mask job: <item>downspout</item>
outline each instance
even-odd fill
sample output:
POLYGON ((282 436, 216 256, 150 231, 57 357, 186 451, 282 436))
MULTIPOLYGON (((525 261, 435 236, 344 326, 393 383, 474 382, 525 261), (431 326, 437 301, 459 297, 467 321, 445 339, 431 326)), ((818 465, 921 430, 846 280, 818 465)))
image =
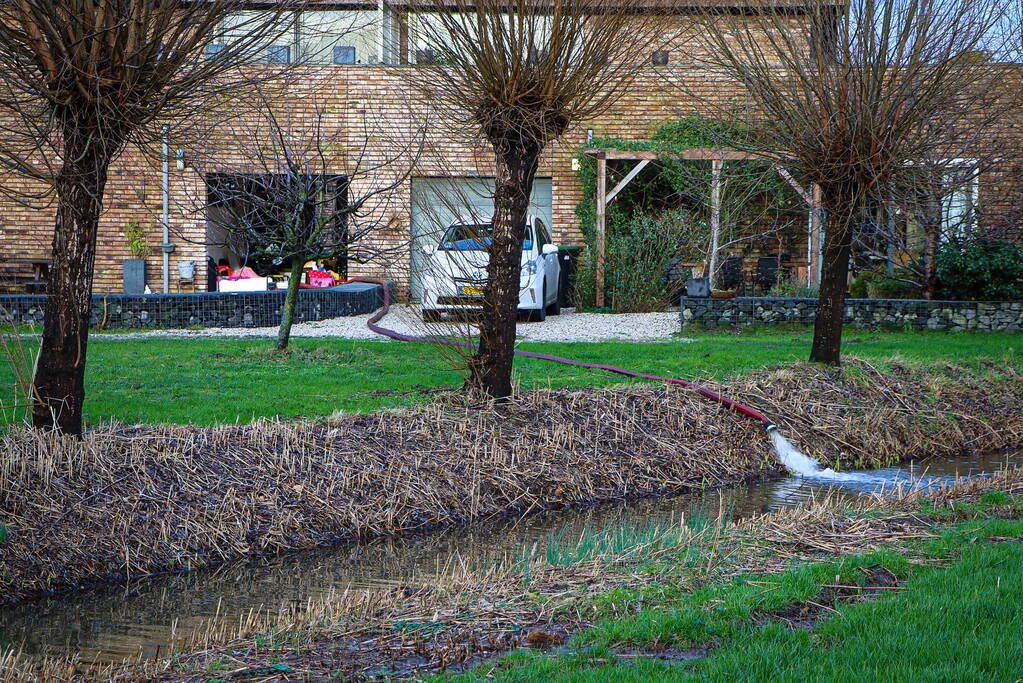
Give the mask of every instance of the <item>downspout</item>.
POLYGON ((169 174, 170 155, 169 142, 169 126, 164 126, 162 140, 162 230, 162 241, 161 245, 162 255, 162 275, 163 293, 169 293, 169 258, 170 252, 173 248, 169 241, 169 187, 170 183, 169 174))

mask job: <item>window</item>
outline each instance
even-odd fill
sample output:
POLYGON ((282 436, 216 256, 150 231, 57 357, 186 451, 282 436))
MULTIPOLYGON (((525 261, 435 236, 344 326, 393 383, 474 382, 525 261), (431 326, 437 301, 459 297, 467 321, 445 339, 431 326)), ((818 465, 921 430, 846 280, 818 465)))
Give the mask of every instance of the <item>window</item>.
POLYGON ((309 11, 301 13, 299 32, 300 55, 303 60, 318 64, 373 64, 379 62, 381 39, 381 26, 380 15, 377 11, 362 10, 340 11, 309 11))
MULTIPOLYGON (((456 27, 456 34, 464 33, 474 36, 481 20, 475 13, 455 14, 443 16, 433 13, 419 13, 408 16, 409 53, 416 64, 440 64, 446 61, 445 53, 456 48, 449 29, 453 23, 456 27)), ((501 32, 511 44, 519 44, 519 37, 528 40, 530 44, 525 45, 524 62, 532 64, 541 64, 548 59, 551 27, 551 18, 546 16, 538 16, 536 27, 528 26, 519 30, 516 23, 510 19, 509 15, 504 15, 502 19, 505 26, 501 32)), ((498 36, 492 36, 491 40, 497 40, 498 36)))
MULTIPOLYGON (((225 44, 233 44, 237 41, 245 41, 246 46, 252 43, 245 38, 254 31, 264 34, 251 52, 256 56, 256 61, 273 64, 289 64, 295 54, 296 18, 295 13, 286 13, 276 18, 276 24, 271 27, 266 26, 274 14, 263 11, 243 11, 232 14, 222 24, 221 29, 225 44)), ((206 52, 207 57, 214 56, 225 45, 217 45, 218 49, 211 54, 210 48, 215 46, 209 45, 206 52)))
MULTIPOLYGON (((484 251, 491 244, 493 228, 491 223, 478 223, 474 224, 454 224, 446 230, 439 246, 441 250, 464 251, 484 251)), ((527 226, 523 239, 522 250, 531 250, 533 239, 532 230, 527 226)))
POLYGON ((978 190, 978 179, 976 169, 972 163, 959 160, 955 160, 941 176, 944 185, 941 199, 942 241, 964 237, 975 228, 975 218, 978 190))
POLYGON ((333 47, 333 63, 338 65, 343 64, 356 64, 356 49, 354 46, 344 45, 337 45, 333 47))
POLYGON ((266 58, 267 64, 291 64, 291 45, 272 45, 267 48, 266 58))
POLYGON ((537 231, 538 251, 542 251, 544 246, 552 242, 549 232, 543 222, 538 218, 535 220, 537 231))

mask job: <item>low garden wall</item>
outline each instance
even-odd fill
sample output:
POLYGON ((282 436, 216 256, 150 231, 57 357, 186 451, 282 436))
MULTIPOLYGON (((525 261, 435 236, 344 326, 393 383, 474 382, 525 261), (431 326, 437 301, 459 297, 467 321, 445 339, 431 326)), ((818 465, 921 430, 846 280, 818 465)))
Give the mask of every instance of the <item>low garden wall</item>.
MULTIPOLYGON (((285 294, 284 290, 261 292, 212 292, 208 293, 131 295, 115 294, 93 296, 90 326, 96 329, 135 328, 143 327, 166 328, 209 327, 253 327, 274 326, 280 323, 285 294)), ((318 290, 300 289, 295 314, 296 322, 311 321, 370 313, 382 305, 382 286, 365 283, 350 283, 333 288, 318 290)), ((44 318, 46 295, 0 295, 0 313, 7 322, 42 325, 44 318)))
MULTIPOLYGON (((845 321, 848 326, 864 328, 1003 331, 1023 330, 1023 301, 988 302, 880 299, 848 299, 845 308, 845 321)), ((682 297, 680 311, 682 326, 697 325, 706 327, 729 326, 747 326, 757 324, 812 324, 816 315, 817 299, 785 298, 764 297, 723 299, 682 297)))

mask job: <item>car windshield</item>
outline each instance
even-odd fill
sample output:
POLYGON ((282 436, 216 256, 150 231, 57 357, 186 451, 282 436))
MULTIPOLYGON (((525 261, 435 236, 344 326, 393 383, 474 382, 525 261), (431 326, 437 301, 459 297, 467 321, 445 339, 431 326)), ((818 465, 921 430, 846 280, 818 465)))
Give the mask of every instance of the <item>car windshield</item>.
MULTIPOLYGON (((491 244, 492 224, 456 224, 449 227, 440 244, 440 249, 464 251, 483 251, 491 244)), ((522 245, 522 250, 528 250, 532 248, 532 228, 527 226, 522 245)))

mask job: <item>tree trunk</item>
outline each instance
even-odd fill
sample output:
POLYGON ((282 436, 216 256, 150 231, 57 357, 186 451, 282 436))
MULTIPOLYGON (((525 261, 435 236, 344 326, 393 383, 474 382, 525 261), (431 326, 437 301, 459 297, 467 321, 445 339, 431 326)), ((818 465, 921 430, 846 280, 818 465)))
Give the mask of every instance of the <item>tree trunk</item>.
POLYGON ((942 211, 940 201, 932 183, 925 205, 923 259, 922 293, 926 299, 935 299, 937 287, 936 257, 941 235, 942 219, 942 211))
POLYGON ((297 255, 293 257, 288 286, 284 302, 276 349, 284 351, 288 347, 302 272, 305 260, 297 255))
POLYGON ((471 364, 469 384, 496 398, 504 398, 512 394, 512 370, 520 280, 522 244, 532 188, 541 150, 537 142, 521 138, 515 141, 493 140, 496 157, 496 176, 494 202, 493 229, 480 324, 480 342, 478 351, 471 364))
POLYGON ((43 335, 33 380, 35 405, 32 411, 32 423, 37 429, 52 429, 70 435, 81 435, 83 427, 84 380, 97 231, 110 162, 116 147, 101 127, 68 123, 64 130, 64 163, 55 180, 57 206, 43 335))
POLYGON ((848 186, 840 186, 833 189, 823 188, 823 206, 827 213, 826 227, 822 255, 822 269, 817 311, 815 322, 813 343, 810 355, 811 361, 837 366, 841 363, 841 341, 854 220, 860 215, 858 210, 860 193, 848 186))

